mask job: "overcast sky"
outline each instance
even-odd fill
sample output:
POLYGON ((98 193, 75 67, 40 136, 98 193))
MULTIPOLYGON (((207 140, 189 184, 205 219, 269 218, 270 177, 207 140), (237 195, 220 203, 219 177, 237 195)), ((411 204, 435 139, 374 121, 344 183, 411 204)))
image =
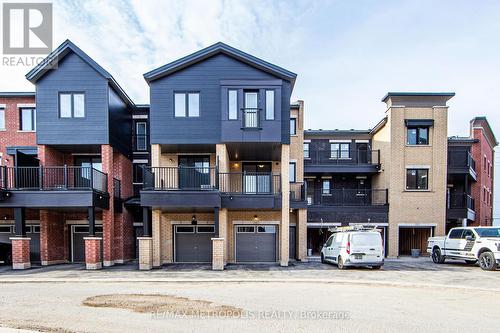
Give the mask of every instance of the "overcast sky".
MULTIPOLYGON (((54 1, 54 47, 69 38, 112 74, 137 104, 149 102, 147 85, 142 77, 143 73, 214 43, 221 41, 299 74, 292 97, 305 100, 307 128, 370 128, 383 117, 385 106, 379 100, 388 91, 454 91, 457 95, 450 101, 449 135, 468 135, 468 122, 474 115, 486 115, 496 132, 500 132, 500 1, 402 1, 271 1, 245 0, 155 1, 136 0, 112 1, 83 0, 54 1)), ((0 91, 35 89, 23 79, 28 67, 1 68, 0 91)))

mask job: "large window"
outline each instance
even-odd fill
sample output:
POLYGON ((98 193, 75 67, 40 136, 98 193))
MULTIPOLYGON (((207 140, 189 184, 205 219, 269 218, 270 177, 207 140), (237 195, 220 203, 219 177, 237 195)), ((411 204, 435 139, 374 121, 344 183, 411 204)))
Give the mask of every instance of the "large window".
POLYGON ((200 94, 197 92, 176 92, 174 95, 174 104, 175 112, 174 110, 175 117, 199 117, 200 113, 200 94))
POLYGON ((274 96, 274 90, 266 90, 266 120, 274 120, 274 109, 275 105, 274 96))
POLYGON ((350 158, 350 144, 348 143, 332 143, 330 144, 331 154, 331 158, 334 159, 346 159, 350 158))
POLYGON ((5 110, 4 108, 0 108, 0 130, 4 130, 6 129, 5 120, 5 110))
POLYGON ((145 122, 137 122, 136 125, 136 150, 140 151, 144 151, 147 150, 147 123, 145 122))
POLYGON ((23 131, 35 131, 36 129, 36 112, 35 108, 21 108, 20 111, 20 130, 23 131))
POLYGON ((304 143, 303 148, 304 154, 304 158, 310 158, 310 144, 308 143, 304 143))
POLYGON ((290 121, 290 135, 296 135, 297 133, 296 123, 297 119, 295 118, 291 118, 290 121))
POLYGON ((409 190, 427 190, 428 188, 428 169, 407 169, 407 174, 406 189, 409 190))
POLYGON ((296 182, 296 162, 290 162, 289 165, 289 181, 293 183, 296 182))
POLYGON ((428 135, 429 131, 429 127, 408 127, 407 130, 407 144, 410 145, 428 145, 429 143, 428 135))
POLYGON ((60 118, 85 118, 85 93, 71 93, 59 93, 59 114, 60 118))
POLYGON ((228 93, 228 119, 231 120, 236 120, 238 117, 238 96, 237 98, 238 93, 237 90, 229 90, 228 93))

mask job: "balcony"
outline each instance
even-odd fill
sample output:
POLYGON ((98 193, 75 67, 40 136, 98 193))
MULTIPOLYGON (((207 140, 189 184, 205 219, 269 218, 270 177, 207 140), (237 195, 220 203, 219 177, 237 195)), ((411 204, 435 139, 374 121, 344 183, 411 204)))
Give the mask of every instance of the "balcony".
POLYGON ((98 207, 107 209, 108 205, 107 174, 90 167, 64 166, 42 167, 7 167, 5 166, 0 169, 0 187, 11 194, 9 199, 4 201, 1 206, 13 207, 18 206, 47 208, 50 207, 86 207, 93 206, 94 201, 98 207))
POLYGON ((241 109, 242 115, 242 129, 247 130, 257 130, 262 129, 260 119, 261 121, 261 109, 257 108, 243 108, 241 109))
POLYGON ((268 172, 233 172, 229 173, 219 173, 219 188, 222 199, 222 207, 237 209, 253 209, 257 208, 264 209, 281 209, 281 175, 268 172))
POLYGON ((448 174, 468 174, 473 180, 477 180, 476 165, 475 161, 470 152, 466 151, 452 150, 448 150, 448 174))
POLYGON ((472 221, 476 220, 475 219, 475 200, 469 194, 465 193, 456 193, 450 194, 450 192, 447 196, 447 218, 452 219, 461 219, 466 218, 472 221))
POLYGON ((306 183, 290 183, 290 208, 298 209, 301 208, 307 208, 307 198, 306 194, 307 192, 307 188, 306 183))
POLYGON ((352 223, 388 223, 388 189, 316 189, 308 191, 307 197, 308 205, 308 221, 315 222, 336 222, 345 224, 352 223))
POLYGON ((305 173, 377 173, 380 169, 380 150, 361 150, 351 149, 349 150, 315 150, 307 152, 304 155, 305 173))

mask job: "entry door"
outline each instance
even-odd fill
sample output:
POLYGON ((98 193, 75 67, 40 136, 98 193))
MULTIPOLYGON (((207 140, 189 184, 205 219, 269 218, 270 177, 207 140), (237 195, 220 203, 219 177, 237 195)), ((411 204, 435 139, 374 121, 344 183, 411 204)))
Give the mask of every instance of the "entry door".
POLYGON ((272 191, 271 163, 243 163, 243 175, 244 193, 249 193, 255 194, 263 193, 261 194, 271 193, 272 191))
POLYGON ((209 156, 179 156, 179 172, 178 176, 180 189, 198 189, 210 187, 210 160, 209 156))
MULTIPOLYGON (((71 229, 72 233, 71 239, 72 255, 72 262, 85 262, 85 242, 84 237, 89 237, 89 227, 86 225, 73 225, 71 229)), ((97 237, 102 237, 102 226, 95 226, 95 233, 97 237)), ((102 257, 102 251, 103 247, 101 245, 101 259, 102 257)))
POLYGON ((258 91, 246 91, 244 98, 245 105, 244 120, 245 122, 244 127, 249 128, 259 128, 258 99, 258 91))
POLYGON ((296 259, 296 227, 294 226, 290 226, 289 229, 289 258, 292 259, 296 259))
POLYGON ((369 162, 368 151, 368 144, 366 143, 357 143, 356 146, 357 151, 357 155, 358 163, 362 164, 366 164, 369 162))

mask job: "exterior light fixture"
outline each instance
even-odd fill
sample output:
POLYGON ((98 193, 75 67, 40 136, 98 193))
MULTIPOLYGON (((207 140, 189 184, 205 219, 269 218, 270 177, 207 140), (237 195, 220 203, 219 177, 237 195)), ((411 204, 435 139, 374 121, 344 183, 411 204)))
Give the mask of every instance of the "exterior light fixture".
POLYGON ((192 217, 191 224, 193 225, 197 225, 197 221, 198 222, 196 218, 196 215, 193 215, 192 217))

